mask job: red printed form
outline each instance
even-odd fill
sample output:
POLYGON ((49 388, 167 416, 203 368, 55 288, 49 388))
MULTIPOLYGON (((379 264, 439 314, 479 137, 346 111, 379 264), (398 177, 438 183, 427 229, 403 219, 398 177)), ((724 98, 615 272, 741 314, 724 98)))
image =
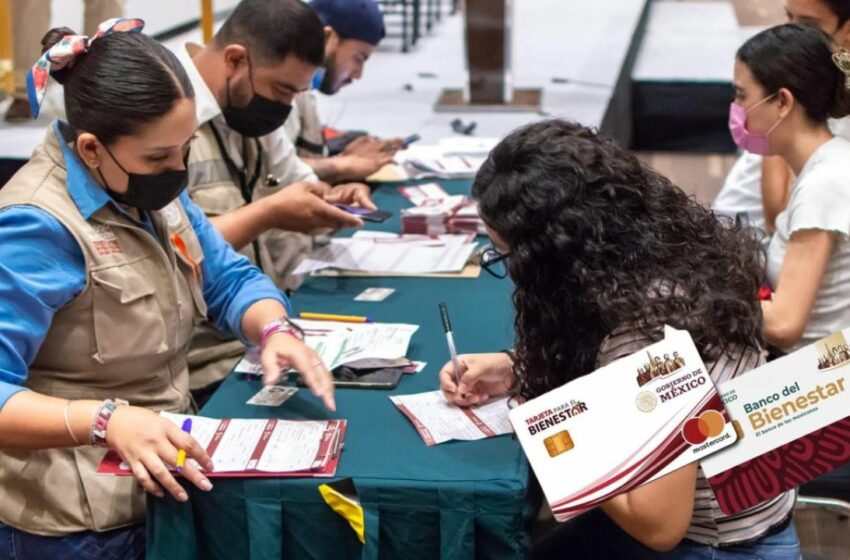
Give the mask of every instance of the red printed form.
POLYGON ((507 397, 496 400, 477 407, 461 408, 447 402, 439 390, 420 394, 391 396, 391 400, 412 423, 426 444, 430 446, 452 440, 477 440, 513 432, 508 413, 507 397))
MULTIPOLYGON (((331 476, 335 474, 346 426, 345 420, 309 421, 226 419, 214 419, 195 416, 188 416, 163 412, 162 416, 179 427, 187 417, 192 419, 192 435, 211 457, 216 470, 207 474, 211 477, 264 477, 299 476, 314 477, 331 476)), ((109 452, 98 469, 100 474, 127 475, 133 474, 114 452, 109 452)), ((189 460, 195 467, 199 467, 194 461, 189 460)))

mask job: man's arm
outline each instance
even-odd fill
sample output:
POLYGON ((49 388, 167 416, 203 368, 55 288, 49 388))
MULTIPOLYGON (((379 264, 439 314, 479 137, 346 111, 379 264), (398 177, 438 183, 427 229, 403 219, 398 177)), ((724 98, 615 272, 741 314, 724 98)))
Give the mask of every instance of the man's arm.
POLYGON ((300 182, 288 186, 271 195, 259 199, 242 207, 222 215, 209 218, 212 224, 232 246, 238 250, 250 243, 267 230, 278 229, 307 233, 322 229, 342 229, 363 226, 362 220, 328 203, 323 198, 332 191, 327 184, 300 182))
POLYGON ((379 170, 385 165, 392 162, 393 154, 382 154, 368 157, 351 155, 341 155, 323 158, 315 158, 303 157, 303 161, 312 168, 316 175, 323 181, 333 184, 355 181, 362 181, 379 170))

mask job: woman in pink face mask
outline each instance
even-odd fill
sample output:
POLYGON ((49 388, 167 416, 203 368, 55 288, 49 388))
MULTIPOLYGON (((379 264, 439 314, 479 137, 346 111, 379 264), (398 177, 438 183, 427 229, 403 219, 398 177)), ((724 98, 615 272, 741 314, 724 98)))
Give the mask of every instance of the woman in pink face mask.
POLYGON ((815 26, 806 24, 787 24, 766 30, 750 39, 739 49, 735 63, 735 100, 730 109, 729 125, 734 141, 742 148, 757 154, 782 156, 797 177, 791 187, 787 207, 776 217, 776 228, 767 253, 767 279, 774 291, 772 300, 762 302, 764 336, 767 342, 782 351, 789 352, 814 342, 834 332, 850 326, 850 245, 850 142, 833 136, 827 125, 827 118, 840 118, 850 114, 850 54, 834 47, 828 35, 815 26))

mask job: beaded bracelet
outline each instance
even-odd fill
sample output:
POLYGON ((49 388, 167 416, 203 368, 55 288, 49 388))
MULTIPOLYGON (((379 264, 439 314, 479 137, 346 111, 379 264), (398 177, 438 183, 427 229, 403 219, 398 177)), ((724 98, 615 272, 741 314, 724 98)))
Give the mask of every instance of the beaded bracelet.
POLYGON ((106 435, 108 423, 117 407, 123 405, 129 405, 128 401, 120 399, 107 399, 100 404, 93 416, 90 428, 90 440, 92 445, 102 447, 106 447, 106 435))
POLYGON ((304 341, 304 331, 287 317, 281 317, 270 322, 262 329, 260 340, 260 347, 264 347, 269 337, 277 333, 282 333, 290 335, 300 341, 304 341))

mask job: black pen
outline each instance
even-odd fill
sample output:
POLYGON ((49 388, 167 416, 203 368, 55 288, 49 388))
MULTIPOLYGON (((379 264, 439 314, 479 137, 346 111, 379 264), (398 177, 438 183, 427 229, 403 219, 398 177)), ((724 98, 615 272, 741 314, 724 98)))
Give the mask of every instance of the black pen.
POLYGON ((444 330, 446 334, 447 342, 454 371, 456 384, 460 386, 460 368, 458 360, 457 353, 454 341, 449 317, 446 305, 445 303, 440 303, 439 308, 444 330))

